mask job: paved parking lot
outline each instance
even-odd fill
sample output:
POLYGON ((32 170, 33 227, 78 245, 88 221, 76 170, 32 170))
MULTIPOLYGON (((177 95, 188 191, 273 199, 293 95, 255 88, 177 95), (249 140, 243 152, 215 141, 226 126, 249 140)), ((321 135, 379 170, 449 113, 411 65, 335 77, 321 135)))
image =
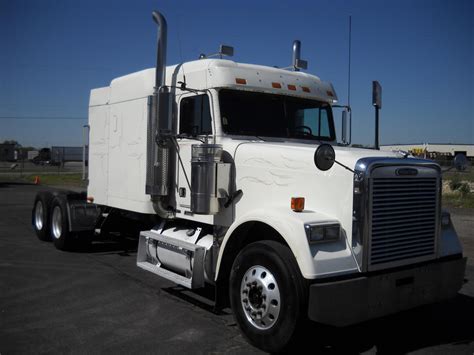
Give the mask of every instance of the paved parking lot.
MULTIPOLYGON (((82 253, 62 252, 55 249, 51 243, 41 242, 36 238, 30 224, 33 199, 40 186, 0 184, 0 354, 29 353, 96 353, 100 352, 119 353, 258 353, 257 349, 250 346, 240 334, 229 310, 221 314, 214 314, 207 298, 185 290, 140 269, 135 266, 136 246, 133 241, 95 242, 91 251, 82 253)), ((300 334, 299 343, 306 352, 317 353, 447 353, 474 354, 474 217, 470 211, 458 211, 453 216, 469 258, 465 285, 456 298, 448 302, 420 308, 392 316, 345 328, 327 328, 311 324, 300 334)))

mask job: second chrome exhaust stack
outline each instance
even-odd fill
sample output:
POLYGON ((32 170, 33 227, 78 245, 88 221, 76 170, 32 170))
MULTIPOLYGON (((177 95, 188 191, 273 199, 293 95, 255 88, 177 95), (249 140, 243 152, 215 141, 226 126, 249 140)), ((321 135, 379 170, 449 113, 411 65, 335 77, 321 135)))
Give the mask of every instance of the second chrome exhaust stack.
POLYGON ((301 69, 307 69, 307 61, 301 59, 301 41, 297 40, 296 39, 293 43, 293 50, 292 63, 293 69, 294 71, 298 71, 301 69))

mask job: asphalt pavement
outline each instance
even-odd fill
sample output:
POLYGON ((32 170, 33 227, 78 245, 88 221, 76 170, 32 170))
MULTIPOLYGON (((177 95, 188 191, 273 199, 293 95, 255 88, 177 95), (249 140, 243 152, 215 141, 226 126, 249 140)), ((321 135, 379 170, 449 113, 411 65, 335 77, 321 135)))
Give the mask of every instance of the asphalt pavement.
MULTIPOLYGON (((132 240, 96 241, 88 252, 60 252, 51 243, 38 241, 31 226, 31 209, 36 192, 44 188, 40 186, 8 184, 0 184, 0 354, 33 353, 157 353, 161 354, 190 353, 259 353, 241 336, 229 309, 218 315, 212 311, 212 304, 206 294, 191 292, 136 267, 136 242, 132 240)), ((300 334, 294 353, 439 353, 474 354, 474 217, 470 210, 451 212, 469 259, 466 275, 466 283, 456 298, 444 303, 427 306, 349 327, 341 328, 323 327, 311 322, 300 334)))

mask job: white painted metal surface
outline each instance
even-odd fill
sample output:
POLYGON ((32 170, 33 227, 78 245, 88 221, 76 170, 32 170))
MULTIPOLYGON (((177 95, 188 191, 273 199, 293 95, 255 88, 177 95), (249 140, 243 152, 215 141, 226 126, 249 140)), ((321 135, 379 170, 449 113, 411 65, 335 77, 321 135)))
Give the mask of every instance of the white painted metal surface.
MULTIPOLYGON (((357 265, 348 246, 352 244, 352 219, 353 173, 335 164, 330 170, 323 172, 317 169, 314 163, 315 145, 306 143, 241 142, 234 150, 236 169, 236 184, 244 193, 235 210, 235 221, 227 233, 220 252, 221 257, 229 238, 237 226, 251 220, 263 222, 271 226, 284 237, 296 258, 304 277, 309 278, 341 274, 357 271, 357 265), (303 224, 323 221, 340 221, 345 238, 336 243, 313 245, 309 248, 303 224), (294 213, 290 207, 291 197, 305 197, 305 213, 294 213)), ((336 153, 337 160, 353 169, 358 158, 368 156, 393 156, 393 153, 338 147, 336 153)), ((229 139, 223 139, 220 143, 225 147, 230 145, 224 143, 229 139)))

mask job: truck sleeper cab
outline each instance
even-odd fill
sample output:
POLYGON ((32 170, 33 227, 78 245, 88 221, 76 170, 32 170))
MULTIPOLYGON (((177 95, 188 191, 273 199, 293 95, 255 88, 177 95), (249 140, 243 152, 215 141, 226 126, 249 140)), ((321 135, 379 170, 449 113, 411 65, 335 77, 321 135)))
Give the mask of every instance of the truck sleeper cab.
MULTIPOLYGON (((52 238, 59 249, 72 247, 102 225, 112 210, 146 222, 139 236, 137 263, 139 267, 192 289, 214 284, 216 291, 216 307, 231 306, 239 327, 252 344, 266 351, 278 351, 288 346, 299 323, 306 317, 321 323, 343 326, 454 296, 462 285, 466 260, 448 214, 441 212, 441 170, 434 162, 373 150, 359 149, 337 144, 332 109, 338 98, 332 85, 306 73, 217 59, 202 59, 166 68, 166 20, 156 11, 153 16, 160 27, 158 67, 114 79, 108 87, 92 90, 89 108, 89 171, 87 196, 93 196, 94 204, 83 195, 38 195, 32 214, 33 225, 40 239, 52 238)), ((299 44, 294 46, 295 68, 299 62, 299 44)))

